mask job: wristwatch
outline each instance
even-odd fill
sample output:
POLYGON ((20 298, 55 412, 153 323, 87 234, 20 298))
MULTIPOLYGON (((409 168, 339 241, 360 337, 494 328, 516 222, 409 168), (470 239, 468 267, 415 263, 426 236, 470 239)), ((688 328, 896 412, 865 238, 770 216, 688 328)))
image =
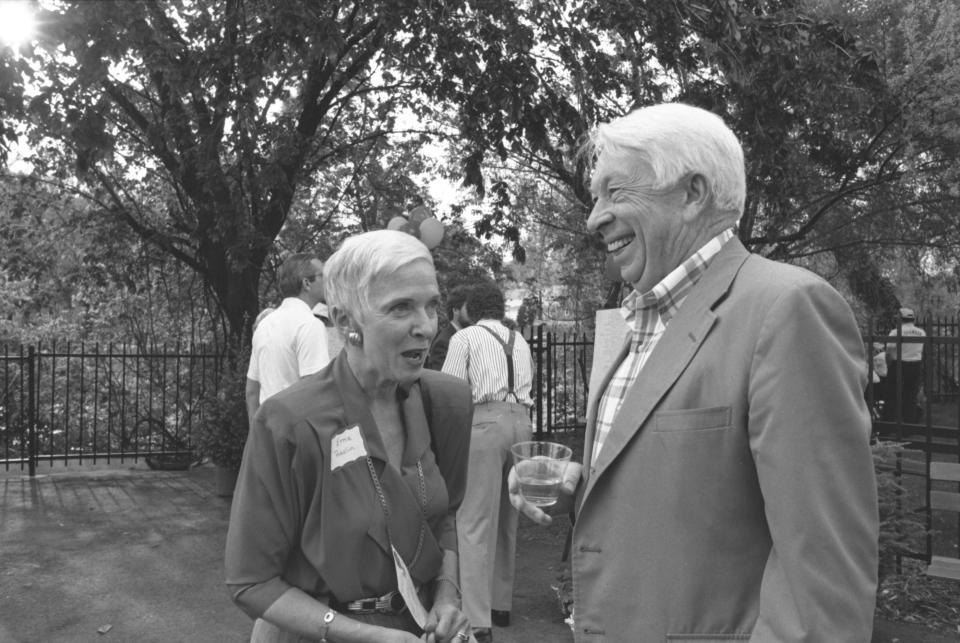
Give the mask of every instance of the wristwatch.
POLYGON ((326 637, 328 633, 330 625, 337 615, 337 612, 331 609, 329 609, 324 615, 322 620, 323 622, 323 628, 320 637, 319 643, 328 643, 326 637))

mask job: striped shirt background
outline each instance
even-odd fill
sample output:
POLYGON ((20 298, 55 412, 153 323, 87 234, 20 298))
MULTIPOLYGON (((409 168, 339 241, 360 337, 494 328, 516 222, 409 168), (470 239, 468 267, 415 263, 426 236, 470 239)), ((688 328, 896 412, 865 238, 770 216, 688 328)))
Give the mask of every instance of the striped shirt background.
MULTIPOLYGON (((489 328, 506 343, 510 332, 501 322, 493 320, 481 320, 477 324, 458 331, 451 337, 442 371, 459 377, 467 381, 471 388, 474 404, 496 401, 515 401, 512 396, 508 396, 508 372, 504 348, 489 332, 478 326, 489 328)), ((518 397, 516 401, 528 407, 532 406, 531 390, 533 369, 531 350, 519 331, 515 331, 513 351, 514 369, 514 389, 518 397)))
POLYGON ((734 235, 735 229, 731 228, 719 234, 704 245, 701 249, 670 273, 649 291, 641 296, 634 290, 624 301, 620 310, 632 332, 630 350, 613 374, 599 403, 590 464, 594 464, 625 397, 664 332, 666 327, 706 268, 709 262, 734 235))

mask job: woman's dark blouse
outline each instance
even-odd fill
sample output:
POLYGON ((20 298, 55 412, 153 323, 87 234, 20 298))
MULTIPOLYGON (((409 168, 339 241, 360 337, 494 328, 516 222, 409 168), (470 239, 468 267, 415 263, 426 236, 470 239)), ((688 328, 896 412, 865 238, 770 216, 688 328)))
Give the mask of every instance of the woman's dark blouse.
POLYGON ((387 462, 386 451, 359 384, 342 353, 326 368, 265 401, 255 417, 247 443, 232 505, 225 555, 226 580, 235 600, 250 616, 257 618, 292 585, 324 600, 332 595, 342 602, 381 595, 397 588, 387 531, 387 521, 364 456, 355 458, 332 469, 330 448, 333 438, 358 425, 382 487, 390 513, 390 535, 414 578, 425 583, 439 574, 443 549, 458 549, 453 517, 462 500, 466 481, 472 411, 470 389, 463 380, 425 369, 420 381, 399 396, 407 437, 401 472, 387 462), (426 486, 426 526, 421 553, 414 561, 422 515, 417 460, 422 464, 426 486))

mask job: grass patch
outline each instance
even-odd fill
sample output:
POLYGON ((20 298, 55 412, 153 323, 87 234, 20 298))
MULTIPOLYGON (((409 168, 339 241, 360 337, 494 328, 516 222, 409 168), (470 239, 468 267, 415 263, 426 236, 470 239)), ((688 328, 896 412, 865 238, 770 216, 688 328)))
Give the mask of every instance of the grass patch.
POLYGON ((882 582, 877 595, 877 615, 890 621, 922 625, 934 633, 960 635, 960 581, 955 581, 930 577, 924 573, 925 563, 918 560, 904 559, 898 573, 887 575, 882 582))

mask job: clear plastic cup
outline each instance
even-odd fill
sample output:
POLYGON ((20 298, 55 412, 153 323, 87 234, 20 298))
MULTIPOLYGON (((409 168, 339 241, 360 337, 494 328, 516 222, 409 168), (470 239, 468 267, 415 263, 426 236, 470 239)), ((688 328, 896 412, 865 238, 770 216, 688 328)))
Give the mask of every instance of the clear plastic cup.
POLYGON ((557 443, 544 441, 528 441, 515 444, 511 447, 515 470, 521 496, 532 504, 543 507, 556 504, 564 471, 572 455, 572 450, 568 447, 557 443))

